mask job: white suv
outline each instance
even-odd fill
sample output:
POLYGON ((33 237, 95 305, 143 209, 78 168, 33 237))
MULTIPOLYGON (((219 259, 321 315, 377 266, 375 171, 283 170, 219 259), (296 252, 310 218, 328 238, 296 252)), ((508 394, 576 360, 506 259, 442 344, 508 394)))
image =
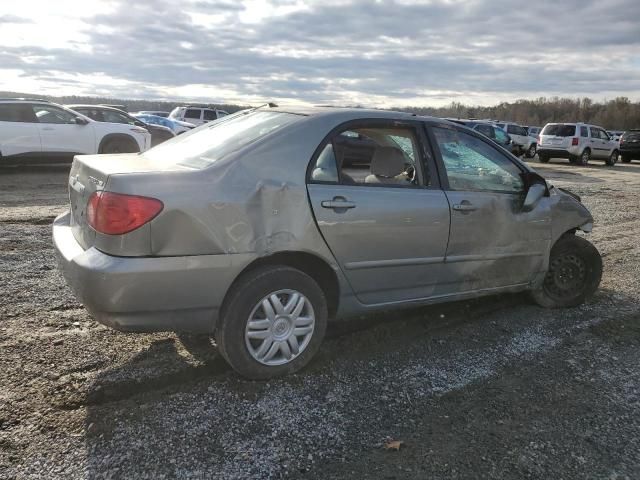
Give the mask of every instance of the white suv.
POLYGON ((190 106, 177 107, 169 114, 169 118, 176 120, 193 124, 198 126, 211 121, 216 120, 224 116, 228 115, 228 112, 213 108, 201 106, 190 106))
POLYGON ((525 154, 528 158, 532 158, 535 156, 537 148, 536 139, 530 136, 525 128, 515 123, 509 122, 495 122, 495 125, 504 130, 510 137, 515 145, 517 145, 520 151, 520 155, 525 154))
POLYGON ((0 99, 0 156, 3 160, 13 158, 31 158, 40 160, 69 159, 76 154, 119 153, 144 151, 151 146, 151 135, 145 128, 122 124, 97 122, 60 105, 40 100, 8 99, 0 99))
POLYGON ((538 154, 539 160, 544 163, 548 162, 550 158, 567 158, 570 162, 585 165, 592 159, 603 159, 607 165, 612 166, 618 161, 619 143, 611 139, 604 129, 598 126, 579 123, 547 123, 539 135, 538 154))

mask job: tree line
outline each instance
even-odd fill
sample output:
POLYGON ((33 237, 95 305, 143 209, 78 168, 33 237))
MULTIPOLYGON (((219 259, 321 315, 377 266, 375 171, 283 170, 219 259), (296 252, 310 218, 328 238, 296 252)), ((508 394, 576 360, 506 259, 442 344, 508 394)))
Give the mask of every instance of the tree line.
POLYGON ((458 102, 453 102, 447 106, 438 108, 428 107, 407 107, 400 109, 422 115, 449 118, 466 118, 489 119, 512 121, 525 126, 543 126, 547 123, 556 122, 578 122, 589 123, 601 126, 608 130, 625 130, 633 128, 640 128, 640 102, 632 102, 628 97, 618 97, 612 100, 601 102, 595 102, 589 98, 577 98, 541 97, 534 100, 518 100, 512 103, 504 102, 497 105, 488 107, 468 106, 458 102))

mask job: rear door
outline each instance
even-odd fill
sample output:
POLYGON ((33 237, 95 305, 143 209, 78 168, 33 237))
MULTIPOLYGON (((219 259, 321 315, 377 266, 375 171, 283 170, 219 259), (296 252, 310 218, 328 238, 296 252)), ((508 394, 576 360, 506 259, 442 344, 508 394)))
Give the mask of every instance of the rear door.
POLYGON ((543 267, 543 260, 550 241, 550 209, 547 197, 531 212, 521 212, 521 206, 526 192, 522 174, 526 171, 499 149, 484 139, 453 127, 434 126, 429 129, 437 151, 440 169, 443 174, 441 178, 451 209, 451 228, 442 281, 455 286, 455 290, 460 293, 527 284, 543 267))
POLYGON ((61 154, 89 154, 96 153, 95 134, 92 124, 81 125, 75 123, 76 116, 72 113, 68 111, 52 105, 42 104, 32 104, 33 111, 38 120, 38 124, 42 145, 42 149, 43 153, 61 154))
POLYGON ((29 104, 23 103, 0 103, 0 155, 6 157, 19 155, 22 156, 39 155, 41 152, 41 144, 37 121, 29 104))
POLYGON ((358 300, 365 304, 383 304, 432 297, 439 281, 449 233, 449 208, 445 194, 439 187, 433 158, 424 145, 424 133, 419 123, 392 123, 387 121, 371 120, 346 125, 332 134, 318 149, 309 171, 308 192, 318 227, 353 289, 358 300), (377 146, 370 164, 343 166, 335 154, 334 140, 346 130, 370 138, 377 146))

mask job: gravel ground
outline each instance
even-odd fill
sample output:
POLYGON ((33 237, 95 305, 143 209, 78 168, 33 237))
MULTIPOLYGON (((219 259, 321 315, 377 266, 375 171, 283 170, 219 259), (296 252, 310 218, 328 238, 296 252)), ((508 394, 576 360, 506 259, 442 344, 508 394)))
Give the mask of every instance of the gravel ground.
POLYGON ((207 339, 169 334, 139 335, 118 333, 95 323, 73 297, 56 269, 50 238, 51 219, 66 208, 66 168, 6 169, 0 173, 0 479, 61 478, 320 478, 574 478, 631 479, 640 477, 640 297, 636 287, 640 278, 640 164, 579 167, 560 162, 534 166, 553 183, 579 193, 596 218, 595 230, 589 237, 604 256, 604 275, 600 290, 587 304, 574 309, 550 311, 532 305, 525 295, 510 295, 373 316, 333 325, 317 358, 301 374, 266 383, 244 381, 230 371, 207 339), (382 448, 390 439, 403 442, 398 451, 382 448))

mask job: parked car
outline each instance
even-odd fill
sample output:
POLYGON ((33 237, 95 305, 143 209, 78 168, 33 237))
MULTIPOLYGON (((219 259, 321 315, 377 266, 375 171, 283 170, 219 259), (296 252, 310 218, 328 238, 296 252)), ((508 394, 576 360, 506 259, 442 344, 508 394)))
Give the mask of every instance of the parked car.
POLYGON ((179 121, 174 119, 161 117, 153 115, 135 114, 133 116, 138 119, 148 124, 157 125, 163 126, 169 128, 177 135, 188 131, 196 127, 194 126, 196 125, 186 122, 179 121))
POLYGON ((197 126, 223 117, 224 116, 228 115, 228 112, 206 106, 190 105, 186 106, 177 107, 170 113, 169 118, 177 120, 191 123, 197 126))
POLYGON ((509 135, 497 126, 485 121, 479 120, 449 119, 451 121, 468 127, 481 133, 512 153, 518 155, 520 154, 520 149, 519 145, 515 144, 509 135))
POLYGON ((97 122, 87 117, 55 103, 42 100, 10 99, 0 99, 0 156, 4 162, 8 159, 61 160, 70 159, 76 154, 119 153, 144 151, 151 146, 151 136, 147 130, 139 126, 97 122))
POLYGON ((95 105, 66 105, 66 107, 87 117, 99 122, 105 122, 126 124, 133 125, 145 128, 151 135, 151 147, 176 136, 173 130, 167 127, 147 123, 129 114, 114 107, 95 105))
POLYGON ((161 117, 166 118, 168 117, 170 112, 164 111, 140 111, 132 113, 132 115, 152 115, 161 117))
POLYGON ((472 298, 502 292, 529 291, 542 307, 575 307, 598 288, 602 266, 600 254, 584 237, 573 234, 578 230, 591 232, 593 218, 577 196, 549 185, 540 175, 483 135, 445 120, 396 112, 359 109, 299 108, 257 108, 228 120, 208 125, 140 154, 113 162, 90 156, 76 156, 70 172, 70 210, 53 221, 53 240, 64 276, 79 299, 99 322, 124 331, 188 331, 214 334, 220 354, 242 375, 260 380, 300 370, 315 355, 325 332, 327 321, 375 311, 472 298), (376 143, 367 176, 359 180, 347 177, 336 160, 334 140, 346 131, 363 134, 376 143))
POLYGON ((623 162, 628 163, 634 160, 640 160, 640 129, 633 129, 624 132, 620 137, 619 144, 620 155, 623 162))
POLYGON ((532 126, 527 126, 523 127, 527 130, 527 134, 535 139, 536 139, 542 129, 542 127, 532 126))
POLYGON ((612 140, 617 142, 619 141, 621 136, 624 132, 625 131, 606 131, 606 132, 612 140))
POLYGON ((519 150, 519 155, 525 155, 529 158, 534 158, 537 150, 537 143, 535 138, 530 136, 525 128, 515 123, 507 122, 496 122, 495 124, 506 132, 517 146, 519 150))
POLYGON ((540 161, 544 163, 548 162, 550 158, 566 158, 572 163, 578 163, 582 165, 587 165, 591 159, 604 160, 607 165, 612 166, 617 162, 619 150, 618 142, 613 141, 602 127, 580 123, 547 123, 539 136, 538 155, 540 161))

